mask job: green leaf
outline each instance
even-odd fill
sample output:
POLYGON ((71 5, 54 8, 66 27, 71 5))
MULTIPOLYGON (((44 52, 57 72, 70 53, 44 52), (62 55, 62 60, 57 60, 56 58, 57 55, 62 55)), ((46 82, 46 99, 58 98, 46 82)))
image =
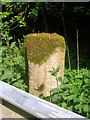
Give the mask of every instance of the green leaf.
POLYGON ((16 82, 16 79, 14 78, 12 78, 11 83, 14 82, 16 82))
POLYGON ((58 92, 57 89, 58 88, 54 88, 50 91, 52 95, 53 94, 56 94, 58 92))
POLYGON ((6 70, 8 71, 5 71, 1 78, 1 80, 6 79, 8 79, 13 78, 13 74, 10 70, 6 70))
POLYGON ((18 79, 18 84, 22 84, 24 81, 20 79, 19 81, 18 79))
POLYGON ((70 78, 73 78, 73 75, 69 72, 68 74, 70 78))
POLYGON ((16 76, 16 78, 17 80, 21 78, 21 76, 19 72, 16 76))
POLYGON ((82 101, 84 100, 84 92, 82 92, 79 98, 81 102, 82 101))
POLYGON ((11 36, 6 39, 9 40, 9 41, 13 39, 13 37, 11 36))
POLYGON ((85 78, 84 81, 85 83, 90 85, 89 83, 89 79, 87 78, 85 78))
POLYGON ((79 84, 81 86, 83 82, 82 79, 75 79, 75 83, 76 85, 79 84))
POLYGON ((8 48, 6 46, 2 46, 0 51, 3 52, 5 52, 8 48))
POLYGON ((16 46, 16 42, 13 42, 10 47, 11 49, 15 47, 16 46))
POLYGON ((62 78, 61 77, 57 77, 56 80, 60 82, 62 81, 62 78))
POLYGON ((23 57, 19 55, 20 56, 16 56, 13 60, 14 60, 16 64, 20 64, 21 61, 25 59, 23 57))
POLYGON ((62 104, 63 109, 64 108, 68 105, 64 102, 62 104))
POLYGON ((67 109, 71 111, 73 111, 73 106, 69 106, 67 109))
POLYGON ((89 106, 88 105, 84 105, 83 107, 83 111, 86 112, 90 111, 89 110, 89 106))
POLYGON ((75 105, 75 109, 78 110, 79 110, 80 104, 76 104, 78 105, 75 105))
POLYGON ((60 88, 63 88, 61 89, 65 88, 66 91, 72 88, 74 86, 71 84, 61 84, 60 88))
POLYGON ((68 100, 68 97, 67 96, 63 96, 64 101, 65 100, 68 100))
POLYGON ((3 12, 3 18, 5 18, 9 16, 11 14, 8 12, 3 12))
POLYGON ((70 95, 66 97, 68 98, 69 102, 70 100, 74 100, 75 98, 75 96, 74 95, 70 95))
POLYGON ((75 87, 74 87, 69 91, 72 93, 77 94, 75 95, 79 94, 80 90, 79 88, 75 87))
POLYGON ((79 74, 74 77, 76 78, 80 78, 78 79, 83 78, 83 75, 79 74))
POLYGON ((53 70, 48 72, 52 73, 51 74, 51 75, 56 76, 57 76, 58 71, 59 73, 60 67, 57 68, 53 68, 53 70))

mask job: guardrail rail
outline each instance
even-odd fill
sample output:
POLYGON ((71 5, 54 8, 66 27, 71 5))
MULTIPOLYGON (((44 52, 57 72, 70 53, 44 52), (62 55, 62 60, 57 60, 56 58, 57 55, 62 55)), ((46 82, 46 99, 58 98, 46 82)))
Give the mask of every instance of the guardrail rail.
POLYGON ((36 118, 42 119, 45 118, 80 118, 88 120, 86 118, 73 112, 67 110, 54 104, 39 98, 28 93, 19 89, 4 82, 0 81, 0 99, 2 99, 22 110, 35 117, 36 118))

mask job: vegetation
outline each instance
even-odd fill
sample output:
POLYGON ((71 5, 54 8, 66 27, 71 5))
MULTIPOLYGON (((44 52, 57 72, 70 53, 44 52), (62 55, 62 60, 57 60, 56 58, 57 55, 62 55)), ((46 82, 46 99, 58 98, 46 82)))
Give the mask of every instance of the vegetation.
MULTIPOLYGON (((88 73, 88 70, 86 69, 80 69, 79 72, 79 74, 77 70, 65 69, 65 72, 64 79, 61 83, 61 85, 56 88, 51 90, 51 95, 47 97, 42 98, 46 100, 47 100, 53 103, 58 105, 58 106, 62 107, 79 114, 84 116, 88 118, 90 118, 90 100, 89 100, 90 98, 89 94, 90 88, 90 84, 88 83, 90 79, 90 77, 88 73)), ((58 72, 58 67, 57 70, 53 70, 56 71, 57 71, 57 72, 54 72, 55 73, 55 74, 50 73, 55 76, 57 81, 60 81, 61 80, 59 76, 57 79, 57 74, 58 72)))
POLYGON ((53 33, 54 34, 44 33, 38 33, 36 34, 30 34, 25 36, 25 45, 27 48, 27 55, 29 60, 33 63, 37 64, 41 64, 45 61, 46 61, 48 57, 52 54, 53 51, 55 51, 55 48, 61 48, 59 49, 63 51, 65 48, 65 42, 63 37, 58 35, 59 34, 53 33))
MULTIPOLYGON (((82 44, 82 39, 86 32, 86 24, 84 26, 84 23, 88 23, 86 20, 90 17, 90 11, 89 4, 87 3, 51 3, 45 2, 47 3, 38 3, 16 2, 2 2, 2 12, 0 12, 0 20, 2 20, 2 22, 0 22, 0 27, 2 31, 1 33, 2 37, 2 41, 0 43, 0 80, 4 81, 25 91, 27 87, 25 83, 25 51, 23 41, 23 35, 24 35, 37 32, 51 32, 49 33, 55 32, 64 36, 67 43, 67 47, 69 51, 70 55, 68 61, 68 54, 66 57, 66 66, 64 79, 62 82, 61 86, 59 86, 51 91, 51 96, 46 97, 48 98, 43 98, 58 105, 67 109, 75 112, 84 116, 88 118, 90 118, 90 108, 89 110, 90 102, 89 98, 90 100, 89 92, 90 88, 89 81, 90 81, 89 70, 85 68, 90 68, 90 61, 88 57, 89 53, 89 47, 87 47, 88 43, 88 37, 84 39, 86 47, 86 49, 83 48, 78 52, 82 53, 80 55, 80 69, 77 73, 76 66, 77 61, 76 54, 76 40, 75 31, 72 31, 73 29, 80 28, 84 30, 84 32, 80 34, 82 37, 79 36, 79 42, 80 44, 80 40, 82 44), (70 59, 70 63, 69 65, 67 64, 70 59), (70 64, 72 69, 68 69, 70 66, 70 64), (87 50, 85 53, 82 51, 87 50), (54 18, 56 21, 53 22, 54 18), (72 35, 74 37, 69 37, 72 35), (73 47, 71 43, 75 44, 73 45, 73 47), (86 54, 86 58, 85 60, 85 56, 86 54), (83 23, 81 22, 84 21, 83 23), (88 50, 88 55, 87 53, 88 50)), ((57 81, 62 79, 58 78, 57 79, 56 73, 59 71, 57 70, 54 71, 56 72, 50 73, 55 76, 57 81)), ((88 24, 88 29, 89 27, 90 29, 89 24, 88 24)))
POLYGON ((19 88, 23 90, 26 90, 27 87, 25 83, 25 77, 26 79, 25 72, 25 51, 23 41, 23 35, 25 34, 24 30, 28 29, 28 26, 26 22, 26 18, 29 19, 29 18, 33 19, 34 17, 38 15, 38 11, 39 7, 38 3, 33 3, 29 4, 26 2, 15 2, 17 3, 11 2, 2 2, 2 12, 0 12, 0 20, 3 22, 0 22, 0 27, 2 31, 1 33, 2 37, 2 41, 0 43, 0 64, 0 76, 1 80, 19 88))
POLYGON ((13 42, 9 47, 5 46, 1 46, 0 49, 0 59, 1 57, 0 61, 1 60, 0 62, 2 63, 0 68, 0 72, 3 74, 0 74, 0 80, 1 80, 10 84, 21 89, 25 91, 27 87, 24 80, 25 80, 25 63, 24 56, 25 52, 24 51, 24 47, 22 43, 19 44, 19 47, 17 47, 15 42, 13 42))

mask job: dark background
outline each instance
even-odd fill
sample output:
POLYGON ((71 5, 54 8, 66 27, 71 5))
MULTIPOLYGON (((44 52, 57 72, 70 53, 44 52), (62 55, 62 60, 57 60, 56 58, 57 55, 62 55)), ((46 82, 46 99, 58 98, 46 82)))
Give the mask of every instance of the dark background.
MULTIPOLYGON (((15 36, 15 40, 17 41, 17 39, 22 39, 24 34, 25 35, 31 33, 40 32, 57 33, 65 37, 65 39, 68 44, 70 56, 71 64, 72 69, 75 69, 77 66, 77 53, 76 55, 77 50, 76 43, 77 45, 76 32, 77 28, 78 30, 78 34, 79 48, 80 64, 80 68, 86 68, 90 69, 90 2, 85 3, 84 1, 83 3, 77 2, 78 3, 72 2, 73 3, 67 2, 64 3, 60 2, 54 3, 49 2, 51 3, 46 2, 48 3, 40 3, 40 8, 38 11, 38 16, 28 17, 25 18, 25 22, 27 23, 27 27, 26 28, 22 28, 18 27, 15 29, 11 31, 11 35, 15 36), (62 19, 62 14, 63 16, 64 22, 62 19), (84 5, 84 9, 83 7, 84 5), (66 37, 65 35, 66 33, 66 37)), ((66 55, 66 61, 65 66, 68 67, 67 52, 66 55)), ((34 7, 36 3, 28 3, 29 5, 34 7)), ((27 14, 30 9, 30 7, 28 7, 27 14)))

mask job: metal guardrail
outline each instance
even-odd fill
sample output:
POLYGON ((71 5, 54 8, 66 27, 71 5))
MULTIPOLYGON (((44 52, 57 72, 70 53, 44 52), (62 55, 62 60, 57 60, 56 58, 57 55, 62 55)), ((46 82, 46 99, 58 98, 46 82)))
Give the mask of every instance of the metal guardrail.
POLYGON ((79 118, 86 119, 86 118, 82 116, 67 110, 63 108, 49 102, 41 99, 26 92, 19 89, 4 82, 0 81, 0 98, 8 102, 21 109, 33 116, 35 116, 35 117, 40 119, 47 118, 79 118))

